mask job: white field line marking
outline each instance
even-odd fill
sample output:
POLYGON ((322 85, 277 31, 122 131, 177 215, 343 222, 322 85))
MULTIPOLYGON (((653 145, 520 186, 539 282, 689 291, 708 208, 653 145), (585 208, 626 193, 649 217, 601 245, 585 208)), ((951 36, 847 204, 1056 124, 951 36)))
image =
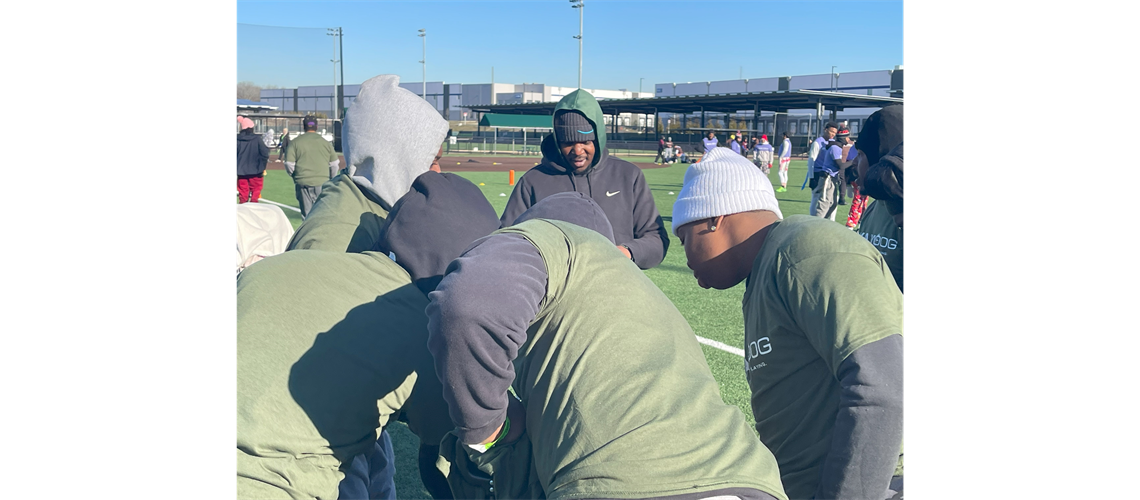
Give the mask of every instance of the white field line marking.
POLYGON ((300 212, 300 209, 292 206, 287 205, 263 198, 259 198, 259 201, 266 202, 285 208, 298 212, 300 212))
POLYGON ((743 357, 745 353, 743 349, 733 347, 728 345, 714 340, 708 339, 699 336, 695 336, 699 343, 727 352, 743 357))
MULTIPOLYGON (((278 203, 271 199, 262 198, 258 198, 258 202, 264 202, 273 204, 282 207, 286 208, 294 212, 300 212, 301 208, 296 207, 278 203)), ((237 190, 233 191, 237 193, 237 190)))

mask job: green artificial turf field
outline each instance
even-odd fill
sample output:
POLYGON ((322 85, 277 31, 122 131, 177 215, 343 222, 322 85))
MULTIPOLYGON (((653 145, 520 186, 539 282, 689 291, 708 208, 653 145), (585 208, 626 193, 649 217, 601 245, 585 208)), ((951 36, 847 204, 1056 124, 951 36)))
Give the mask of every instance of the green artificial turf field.
MULTIPOLYGON (((697 336, 716 341, 742 350, 744 336, 741 306, 744 290, 744 283, 728 290, 705 290, 700 288, 686 264, 684 249, 671 230, 672 206, 680 189, 688 164, 677 164, 668 167, 643 170, 658 209, 670 231, 670 245, 664 261, 656 268, 646 271, 647 275, 671 300, 688 321, 697 336)), ((726 403, 739 407, 750 424, 754 422, 749 405, 750 393, 744 377, 742 356, 702 344, 703 350, 726 403)), ((389 427, 397 457, 396 491, 401 498, 430 498, 419 479, 416 459, 419 440, 401 423, 397 422, 389 427)), ((783 215, 807 214, 811 193, 810 189, 799 190, 806 173, 806 160, 792 160, 789 170, 788 192, 776 193, 783 215)), ((460 174, 478 186, 498 213, 502 213, 513 186, 508 185, 508 172, 466 172, 460 174)), ((267 170, 262 198, 290 206, 297 207, 292 181, 284 171, 267 170)), ((299 212, 283 209, 296 229, 301 221, 299 212)), ((779 187, 778 169, 774 168, 768 176, 774 187, 779 187)), ((845 223, 847 208, 845 204, 836 219, 845 223)))

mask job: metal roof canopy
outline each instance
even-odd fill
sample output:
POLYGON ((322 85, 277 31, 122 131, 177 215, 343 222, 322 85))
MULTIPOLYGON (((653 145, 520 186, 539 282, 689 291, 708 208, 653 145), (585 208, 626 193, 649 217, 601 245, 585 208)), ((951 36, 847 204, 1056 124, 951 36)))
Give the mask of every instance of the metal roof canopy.
MULTIPOLYGON (((821 103, 828 111, 835 110, 841 111, 846 108, 879 108, 892 104, 903 104, 903 98, 854 94, 838 92, 803 90, 738 93, 692 96, 674 96, 650 98, 598 100, 604 114, 632 113, 636 114, 708 112, 727 113, 755 110, 786 113, 790 109, 814 109, 821 103)), ((552 115, 557 102, 523 104, 464 106, 474 111, 488 113, 534 115, 552 115)))
POLYGON ((237 108, 242 109, 278 109, 278 107, 266 104, 260 102, 243 99, 237 99, 237 108))
POLYGON ((552 129, 552 118, 549 113, 544 116, 532 114, 501 114, 485 113, 477 124, 481 126, 497 128, 517 128, 548 129, 552 129))

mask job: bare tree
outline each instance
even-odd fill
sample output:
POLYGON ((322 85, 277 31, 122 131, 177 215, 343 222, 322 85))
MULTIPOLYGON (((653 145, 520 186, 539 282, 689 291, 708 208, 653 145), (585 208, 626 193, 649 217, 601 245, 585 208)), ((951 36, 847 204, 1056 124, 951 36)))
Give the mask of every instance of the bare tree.
POLYGON ((260 101, 260 95, 261 87, 248 81, 237 82, 237 99, 245 99, 253 101, 260 101))

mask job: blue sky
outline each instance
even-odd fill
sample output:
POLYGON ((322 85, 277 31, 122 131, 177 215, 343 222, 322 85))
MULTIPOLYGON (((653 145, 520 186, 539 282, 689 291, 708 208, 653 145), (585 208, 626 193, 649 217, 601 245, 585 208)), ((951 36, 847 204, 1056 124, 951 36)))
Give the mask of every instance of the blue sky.
MULTIPOLYGON (((494 1, 440 1, 301 2, 237 1, 237 79, 288 87, 331 84, 333 76, 333 37, 325 35, 326 27, 343 27, 345 83, 354 84, 381 73, 399 74, 402 81, 420 81, 422 45, 416 30, 427 28, 427 80, 454 83, 488 83, 494 66, 496 83, 536 83, 572 87, 577 85, 578 57, 578 11, 566 0, 494 1), (261 26, 275 26, 312 29, 280 29, 261 26)), ((753 78, 827 73, 833 65, 841 72, 890 69, 903 62, 903 7, 901 1, 673 1, 587 0, 584 14, 583 87, 636 90, 644 77, 643 91, 650 92, 654 83, 728 80, 740 77, 753 78), (823 21, 830 16, 836 21, 830 28, 823 21)))

